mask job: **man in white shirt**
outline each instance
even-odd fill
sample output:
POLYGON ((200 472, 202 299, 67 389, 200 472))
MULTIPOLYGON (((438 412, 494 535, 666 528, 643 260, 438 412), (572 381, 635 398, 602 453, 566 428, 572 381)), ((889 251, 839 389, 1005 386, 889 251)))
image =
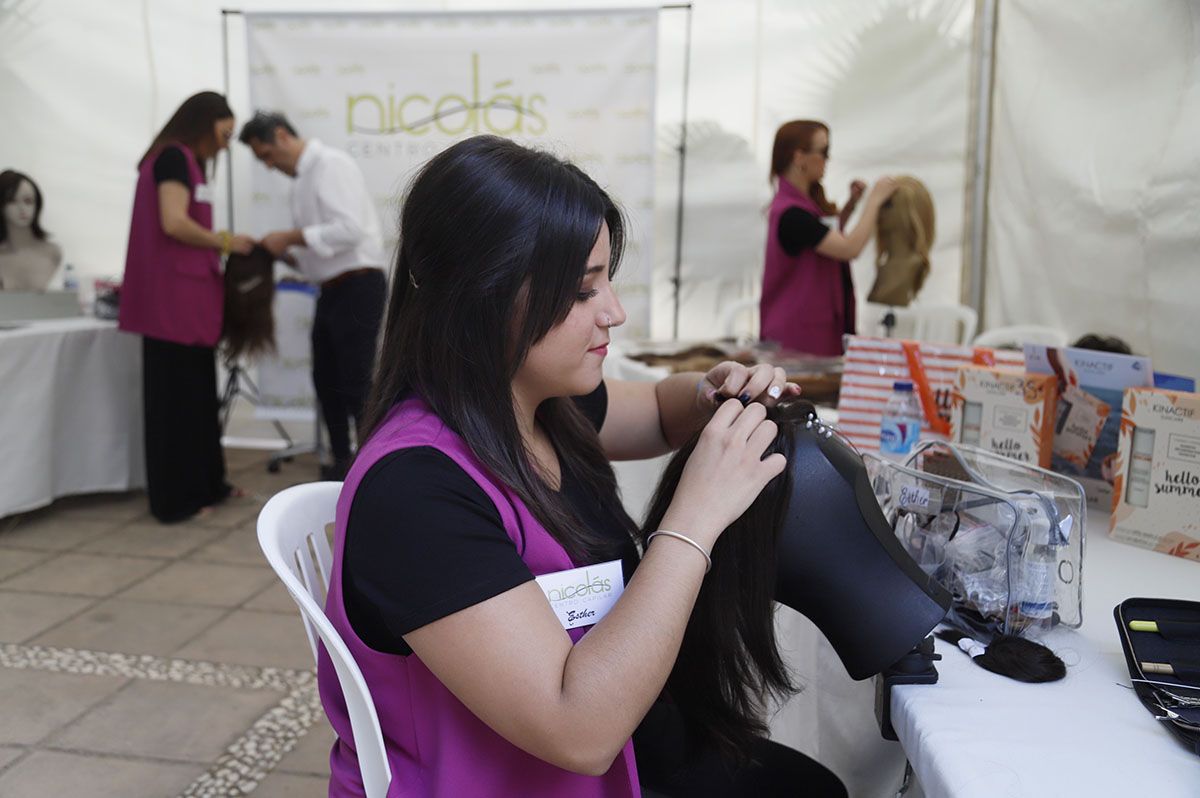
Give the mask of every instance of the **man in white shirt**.
POLYGON ((342 480, 351 457, 348 417, 359 423, 368 393, 386 296, 383 249, 380 222, 359 167, 349 155, 313 139, 302 139, 282 114, 258 112, 243 128, 238 139, 252 148, 258 161, 295 179, 289 196, 293 228, 269 233, 260 243, 275 256, 288 262, 320 287, 312 333, 312 363, 314 387, 329 434, 334 464, 322 467, 322 478, 342 480))

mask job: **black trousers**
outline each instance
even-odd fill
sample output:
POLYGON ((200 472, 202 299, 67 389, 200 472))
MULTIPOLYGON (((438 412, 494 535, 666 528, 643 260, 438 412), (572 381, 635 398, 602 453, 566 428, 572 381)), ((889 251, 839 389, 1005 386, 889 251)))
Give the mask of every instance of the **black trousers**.
POLYGON ((353 417, 356 424, 360 421, 370 386, 378 338, 386 297, 386 279, 381 269, 372 270, 350 275, 321 290, 317 303, 312 331, 312 362, 314 387, 329 435, 335 465, 344 466, 350 459, 349 417, 353 417))
POLYGON ((715 752, 690 755, 686 748, 683 717, 672 705, 660 700, 654 704, 633 735, 639 778, 645 798, 779 798, 797 796, 808 798, 847 798, 847 791, 838 777, 824 766, 795 750, 768 740, 760 740, 750 753, 753 761, 748 766, 736 767, 723 760, 715 752))
POLYGON ((212 347, 186 345, 143 336, 143 399, 147 489, 151 513, 159 521, 167 523, 185 520, 204 507, 217 503, 229 495, 230 487, 225 480, 225 465, 221 443, 215 353, 212 347))

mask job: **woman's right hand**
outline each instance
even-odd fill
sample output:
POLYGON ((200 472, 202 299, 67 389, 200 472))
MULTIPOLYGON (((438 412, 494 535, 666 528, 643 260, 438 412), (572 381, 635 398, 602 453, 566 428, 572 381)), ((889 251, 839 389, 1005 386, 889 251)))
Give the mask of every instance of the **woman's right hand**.
POLYGON ((744 513, 771 479, 780 474, 786 465, 786 458, 777 452, 764 459, 763 454, 777 436, 777 424, 766 419, 766 408, 755 401, 743 407, 738 399, 730 399, 722 404, 704 428, 684 468, 671 504, 663 518, 661 528, 684 533, 709 550, 723 531, 744 513))
POLYGON ((888 175, 879 179, 872 187, 867 202, 876 206, 881 206, 890 198, 897 188, 897 181, 888 175))
POLYGON ((240 255, 249 255, 254 248, 255 244, 254 239, 248 235, 240 234, 234 234, 230 240, 230 252, 240 255))

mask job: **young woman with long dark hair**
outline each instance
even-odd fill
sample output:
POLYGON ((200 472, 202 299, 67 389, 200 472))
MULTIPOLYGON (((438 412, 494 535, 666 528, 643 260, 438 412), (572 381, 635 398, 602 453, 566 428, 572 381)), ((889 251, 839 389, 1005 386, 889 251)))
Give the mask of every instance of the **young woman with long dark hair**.
POLYGON ((120 305, 119 328, 143 337, 143 384, 147 485, 151 514, 164 523, 184 520, 227 498, 235 489, 226 482, 218 412, 215 348, 222 329, 223 281, 220 265, 221 254, 248 254, 254 246, 251 237, 212 231, 212 190, 207 181, 206 166, 231 141, 235 118, 223 95, 205 91, 188 98, 171 117, 140 159, 120 305))
POLYGON ((781 343, 786 348, 819 355, 834 356, 843 354, 843 334, 855 332, 856 301, 849 263, 860 254, 872 234, 880 207, 896 189, 893 178, 882 177, 868 193, 863 213, 853 229, 842 233, 866 185, 859 181, 852 182, 849 203, 840 211, 826 196, 822 181, 830 155, 830 130, 822 121, 798 120, 785 123, 777 130, 773 146, 770 178, 777 191, 769 209, 764 274, 760 304, 761 338, 781 343), (838 216, 837 230, 821 219, 830 216, 838 216))
MULTIPOLYGON (((706 374, 676 375, 656 384, 603 381, 601 368, 611 333, 626 317, 610 281, 620 260, 626 227, 614 202, 577 166, 503 139, 483 135, 460 142, 433 158, 417 175, 402 206, 399 249, 365 439, 344 483, 336 514, 334 560, 326 612, 348 644, 372 691, 391 763, 393 796, 631 796, 640 794, 631 736, 660 694, 671 670, 715 540, 785 465, 783 455, 762 456, 776 433, 764 406, 799 392, 779 368, 723 363, 706 374), (621 508, 609 459, 652 457, 675 447, 704 427, 660 530, 638 560, 635 525, 621 508), (610 608, 580 625, 556 614, 535 575, 551 580, 582 566, 561 593, 625 586, 610 608)), ((322 653, 318 673, 324 707, 340 737, 331 755, 333 796, 362 795, 346 707, 330 660, 322 653)))

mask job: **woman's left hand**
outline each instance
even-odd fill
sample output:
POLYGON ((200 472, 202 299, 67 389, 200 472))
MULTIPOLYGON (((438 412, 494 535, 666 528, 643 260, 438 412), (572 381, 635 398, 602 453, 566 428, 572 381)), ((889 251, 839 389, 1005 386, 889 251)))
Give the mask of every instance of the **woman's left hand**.
POLYGON ((772 407, 782 400, 797 397, 802 389, 794 383, 788 382, 786 373, 783 369, 767 364, 748 366, 732 361, 724 361, 712 368, 698 385, 698 396, 701 403, 714 408, 720 404, 723 398, 737 398, 745 404, 753 401, 772 407))

